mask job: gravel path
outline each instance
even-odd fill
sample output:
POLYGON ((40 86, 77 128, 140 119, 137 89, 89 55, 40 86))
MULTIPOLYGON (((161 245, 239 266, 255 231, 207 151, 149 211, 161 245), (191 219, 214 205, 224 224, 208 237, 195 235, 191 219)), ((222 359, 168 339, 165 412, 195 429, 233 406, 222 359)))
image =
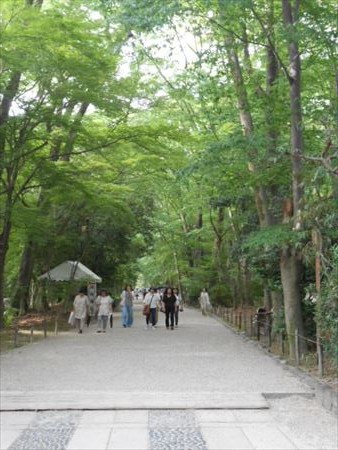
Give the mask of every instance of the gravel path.
POLYGON ((186 392, 191 393, 205 391, 209 392, 238 393, 252 392, 269 393, 308 392, 309 388, 277 362, 263 353, 251 343, 243 340, 213 318, 203 316, 196 310, 186 309, 180 316, 179 327, 173 331, 164 329, 164 317, 161 313, 157 330, 146 330, 139 306, 135 313, 135 320, 132 328, 124 329, 116 317, 113 329, 108 329, 106 334, 97 334, 95 325, 90 326, 81 336, 72 331, 15 350, 1 356, 1 391, 72 391, 91 391, 116 390, 120 392, 141 391, 186 392))

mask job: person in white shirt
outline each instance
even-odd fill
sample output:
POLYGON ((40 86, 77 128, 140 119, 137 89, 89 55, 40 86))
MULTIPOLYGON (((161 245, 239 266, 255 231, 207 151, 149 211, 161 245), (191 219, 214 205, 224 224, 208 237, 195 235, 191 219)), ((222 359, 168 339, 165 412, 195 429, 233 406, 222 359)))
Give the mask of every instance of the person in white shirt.
POLYGON ((206 288, 203 288, 200 294, 200 304, 203 316, 207 314, 207 309, 211 307, 210 299, 209 296, 208 292, 206 288))
POLYGON ((157 318, 156 320, 157 311, 157 308, 160 302, 160 295, 158 294, 156 289, 152 288, 150 288, 144 299, 144 303, 145 305, 149 305, 150 309, 149 310, 149 314, 145 316, 146 318, 146 329, 149 329, 149 325, 151 321, 152 327, 150 328, 155 329, 156 327, 157 318))
POLYGON ((113 300, 108 294, 106 290, 102 290, 100 294, 96 299, 96 304, 98 308, 98 312, 97 333, 106 332, 106 329, 109 315, 112 313, 112 308, 113 300))
POLYGON ((89 302, 88 313, 86 323, 88 328, 90 324, 92 319, 96 316, 96 307, 95 302, 97 295, 96 283, 90 283, 87 287, 87 294, 89 302))
POLYGON ((75 298, 73 304, 75 321, 75 325, 78 330, 78 333, 82 334, 83 326, 88 312, 89 302, 87 295, 85 295, 85 290, 81 289, 78 294, 75 298))
POLYGON ((175 288, 174 287, 173 292, 176 298, 175 313, 175 327, 178 327, 179 311, 183 311, 183 307, 182 298, 177 288, 175 288))

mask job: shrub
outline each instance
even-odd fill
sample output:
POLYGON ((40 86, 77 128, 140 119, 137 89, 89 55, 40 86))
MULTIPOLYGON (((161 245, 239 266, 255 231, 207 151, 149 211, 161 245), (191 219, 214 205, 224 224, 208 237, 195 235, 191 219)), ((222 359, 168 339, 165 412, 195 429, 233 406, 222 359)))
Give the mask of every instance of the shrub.
POLYGON ((19 309, 12 307, 7 307, 4 313, 4 323, 5 327, 10 327, 13 323, 15 319, 18 315, 19 313, 19 309))
POLYGON ((325 281, 322 286, 321 293, 317 303, 316 316, 317 323, 319 327, 321 336, 323 340, 324 347, 328 354, 333 360, 334 364, 338 367, 338 245, 333 250, 332 270, 328 273, 325 281))
POLYGON ((231 291, 229 287, 227 285, 223 284, 219 284, 212 286, 209 293, 212 305, 220 305, 228 307, 232 306, 232 302, 231 291))

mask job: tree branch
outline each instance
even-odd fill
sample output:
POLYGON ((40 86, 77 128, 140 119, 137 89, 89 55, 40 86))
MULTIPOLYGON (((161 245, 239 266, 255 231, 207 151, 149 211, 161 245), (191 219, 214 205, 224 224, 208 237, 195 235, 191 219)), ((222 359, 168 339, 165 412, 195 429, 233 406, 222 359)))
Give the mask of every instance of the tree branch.
POLYGON ((264 24, 261 18, 253 6, 254 5, 251 5, 251 9, 259 24, 267 39, 269 44, 267 47, 270 47, 278 61, 285 75, 289 82, 291 84, 293 80, 289 73, 289 72, 283 61, 276 50, 276 48, 270 36, 270 34, 266 29, 264 24))

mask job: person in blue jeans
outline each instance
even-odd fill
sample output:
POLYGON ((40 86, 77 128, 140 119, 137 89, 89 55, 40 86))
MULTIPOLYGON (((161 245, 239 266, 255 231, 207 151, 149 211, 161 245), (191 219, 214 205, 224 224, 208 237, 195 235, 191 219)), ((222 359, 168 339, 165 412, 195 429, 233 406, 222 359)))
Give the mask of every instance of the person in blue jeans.
POLYGON ((156 327, 157 317, 157 309, 160 302, 160 296, 155 288, 150 288, 149 292, 146 295, 143 303, 149 305, 150 309, 150 313, 146 317, 146 329, 150 329, 149 328, 150 321, 152 325, 151 329, 155 329, 156 327))
POLYGON ((131 327, 133 323, 133 300, 134 298, 132 289, 133 288, 129 285, 128 284, 122 292, 121 296, 122 316, 122 321, 123 327, 131 327))
POLYGON ((105 333, 106 331, 109 314, 112 313, 112 305, 113 301, 111 297, 109 296, 107 291, 103 289, 100 294, 96 299, 96 304, 98 308, 98 312, 97 333, 105 333))

